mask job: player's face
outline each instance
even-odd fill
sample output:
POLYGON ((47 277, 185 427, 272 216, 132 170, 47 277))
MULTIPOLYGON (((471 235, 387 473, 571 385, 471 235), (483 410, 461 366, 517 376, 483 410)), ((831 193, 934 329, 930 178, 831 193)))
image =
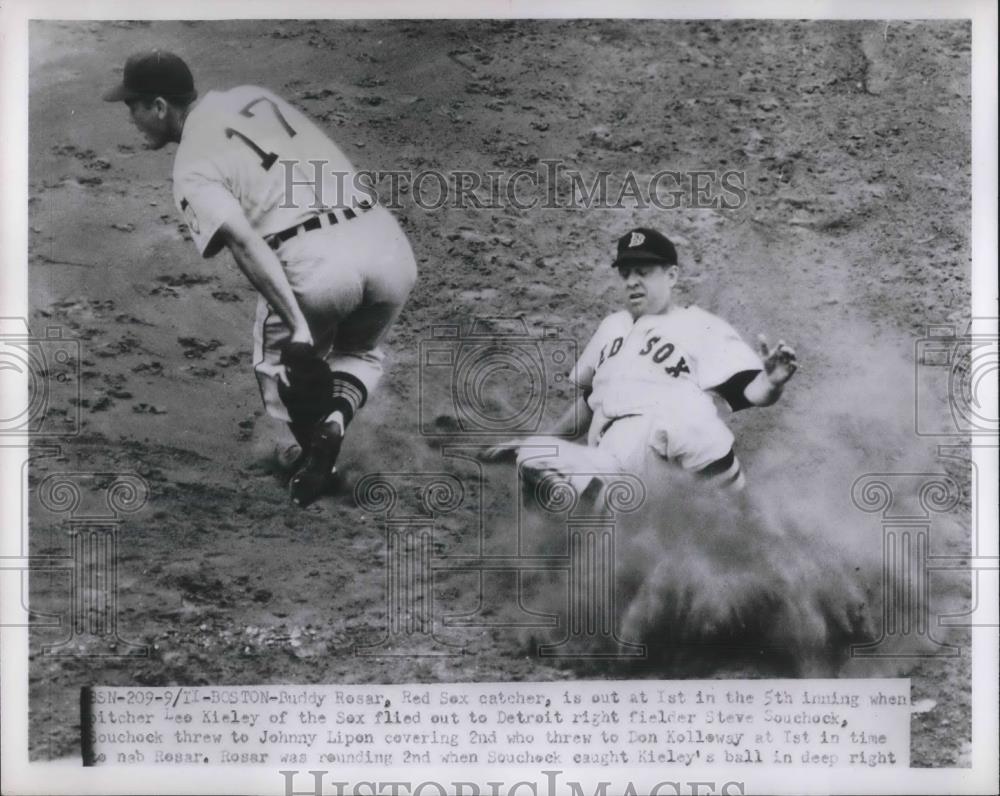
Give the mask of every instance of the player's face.
POLYGON ((672 290, 677 281, 678 271, 677 266, 652 265, 623 266, 618 269, 623 282, 627 308, 634 318, 649 314, 657 314, 666 311, 671 306, 672 290))
POLYGON ((148 149, 157 150, 163 147, 170 141, 169 132, 169 127, 166 115, 166 103, 160 98, 150 103, 140 100, 133 100, 128 102, 131 120, 136 127, 143 135, 148 149))

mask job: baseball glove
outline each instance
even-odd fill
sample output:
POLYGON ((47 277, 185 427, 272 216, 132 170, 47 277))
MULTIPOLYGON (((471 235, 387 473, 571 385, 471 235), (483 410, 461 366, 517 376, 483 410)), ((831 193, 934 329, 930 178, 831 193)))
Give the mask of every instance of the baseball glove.
POLYGON ((320 422, 333 411, 333 376, 328 365, 318 354, 313 346, 307 343, 289 343, 283 348, 280 360, 286 371, 288 385, 279 380, 278 389, 279 395, 286 408, 293 423, 312 426, 320 422))

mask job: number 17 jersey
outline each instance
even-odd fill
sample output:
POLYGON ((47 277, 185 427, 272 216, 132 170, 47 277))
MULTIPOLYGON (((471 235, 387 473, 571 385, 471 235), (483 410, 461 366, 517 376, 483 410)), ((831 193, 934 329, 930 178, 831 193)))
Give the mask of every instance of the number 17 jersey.
POLYGON ((173 169, 174 200, 188 226, 201 255, 211 258, 221 247, 215 236, 221 225, 241 212, 262 237, 293 227, 323 209, 354 208, 362 201, 371 201, 371 195, 357 188, 353 166, 339 148, 304 114, 269 90, 253 86, 242 86, 226 91, 210 91, 194 105, 186 118, 173 169))

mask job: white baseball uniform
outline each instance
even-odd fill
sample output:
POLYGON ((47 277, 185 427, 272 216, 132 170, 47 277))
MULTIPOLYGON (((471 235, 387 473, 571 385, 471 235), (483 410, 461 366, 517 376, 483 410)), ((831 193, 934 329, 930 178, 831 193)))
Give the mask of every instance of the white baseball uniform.
MULTIPOLYGON (((175 201, 202 256, 211 257, 222 248, 216 233, 227 220, 241 213, 277 253, 296 298, 308 322, 317 348, 335 373, 348 374, 344 389, 356 389, 355 403, 359 406, 381 377, 383 355, 377 346, 401 310, 416 279, 416 262, 406 237, 393 216, 356 183, 354 168, 337 146, 305 115, 267 89, 243 85, 227 91, 210 91, 194 105, 187 116, 175 160, 173 175, 175 201), (302 229, 304 222, 318 228, 302 229)), ((261 296, 254 331, 254 365, 267 413, 287 423, 289 416, 277 393, 280 351, 292 332, 261 296)))
POLYGON ((532 469, 562 472, 627 472, 654 480, 668 476, 666 468, 675 466, 719 479, 721 485, 740 488, 744 482, 733 449, 734 436, 719 415, 712 393, 724 399, 734 411, 749 406, 742 392, 763 368, 761 360, 728 323, 696 306, 633 318, 627 310, 619 311, 605 318, 585 348, 570 376, 585 393, 593 416, 587 439, 588 448, 553 438, 533 438, 532 445, 557 444, 559 451, 555 457, 533 455, 529 446, 521 450, 520 461, 532 469))

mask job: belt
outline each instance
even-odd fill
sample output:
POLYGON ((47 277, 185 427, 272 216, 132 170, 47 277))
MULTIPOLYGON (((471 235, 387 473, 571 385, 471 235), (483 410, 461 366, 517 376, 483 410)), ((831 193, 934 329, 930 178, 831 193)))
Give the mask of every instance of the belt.
POLYGON ((358 204, 358 210, 347 208, 340 210, 333 210, 313 216, 302 223, 279 232, 270 235, 264 238, 271 249, 277 250, 282 243, 300 234, 327 226, 337 225, 341 220, 338 214, 343 215, 343 221, 350 221, 357 217, 359 212, 366 212, 374 206, 366 200, 358 204))

